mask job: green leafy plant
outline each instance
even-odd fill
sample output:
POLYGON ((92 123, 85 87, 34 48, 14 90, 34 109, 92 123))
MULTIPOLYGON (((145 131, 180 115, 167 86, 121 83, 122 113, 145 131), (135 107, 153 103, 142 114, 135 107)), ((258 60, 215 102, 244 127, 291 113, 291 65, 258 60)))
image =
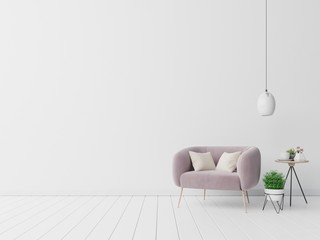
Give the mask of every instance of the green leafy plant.
POLYGON ((287 150, 287 152, 291 155, 293 155, 297 153, 303 153, 304 151, 304 149, 298 146, 298 147, 295 148, 297 149, 292 148, 287 150))
POLYGON ((281 173, 275 170, 271 170, 271 171, 266 172, 263 178, 264 185, 265 189, 283 189, 286 181, 284 177, 283 173, 281 173))
POLYGON ((293 160, 296 154, 296 149, 292 148, 290 149, 288 149, 287 152, 288 152, 290 156, 289 155, 289 159, 292 159, 293 160))
POLYGON ((287 151, 290 155, 294 155, 296 152, 297 151, 293 148, 289 149, 287 151))

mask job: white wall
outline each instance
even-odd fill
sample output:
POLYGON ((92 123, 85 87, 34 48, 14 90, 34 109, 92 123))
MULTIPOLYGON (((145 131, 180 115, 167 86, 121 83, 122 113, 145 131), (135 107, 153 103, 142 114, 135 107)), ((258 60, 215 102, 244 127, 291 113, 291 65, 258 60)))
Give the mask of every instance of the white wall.
MULTIPOLYGON (((259 117, 256 110, 256 99, 264 89, 265 6, 263 0, 216 0, 212 1, 176 0, 151 1, 147 0, 128 0, 112 1, 94 0, 24 1, 0 1, 0 194, 170 194, 179 192, 172 182, 171 167, 173 154, 184 147, 195 145, 254 145, 259 147, 262 153, 262 173, 270 169, 278 169, 286 173, 287 166, 274 163, 280 152, 297 145, 305 147, 310 163, 296 167, 306 194, 320 194, 319 181, 320 160, 318 154, 320 127, 319 89, 320 39, 320 2, 315 0, 269 0, 269 90, 276 96, 277 108, 274 117, 259 117)), ((256 190, 262 190, 261 182, 256 190)))

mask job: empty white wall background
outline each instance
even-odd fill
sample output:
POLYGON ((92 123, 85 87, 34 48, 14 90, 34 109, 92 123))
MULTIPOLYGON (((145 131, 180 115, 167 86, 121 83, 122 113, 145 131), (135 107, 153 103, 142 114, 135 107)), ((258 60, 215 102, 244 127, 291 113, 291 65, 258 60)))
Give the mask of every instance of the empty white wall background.
MULTIPOLYGON (((0 194, 170 194, 179 192, 172 182, 172 155, 183 147, 198 145, 254 145, 259 147, 262 154, 262 174, 268 169, 278 169, 286 173, 287 167, 274 162, 282 150, 299 145, 304 147, 310 163, 296 168, 307 194, 320 194, 319 173, 320 98, 319 89, 320 43, 320 0, 269 0, 269 53, 269 89, 275 96, 278 105, 273 117, 260 117, 256 110, 256 99, 264 89, 265 67, 265 0, 215 0, 211 1, 179 0, 150 1, 146 0, 131 0, 108 1, 98 0, 74 1, 70 0, 44 1, 2 1, 0 8, 0 194)), ((255 191, 262 191, 261 181, 255 191)))

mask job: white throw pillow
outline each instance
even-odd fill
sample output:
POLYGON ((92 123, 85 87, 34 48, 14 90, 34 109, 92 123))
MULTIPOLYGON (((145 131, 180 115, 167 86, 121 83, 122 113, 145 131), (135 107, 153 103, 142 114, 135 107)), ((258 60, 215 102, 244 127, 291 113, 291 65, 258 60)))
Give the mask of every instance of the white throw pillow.
POLYGON ((192 162, 193 167, 195 171, 211 170, 215 170, 215 165, 214 161, 210 152, 205 153, 201 153, 190 151, 189 150, 189 154, 192 162))
POLYGON ((217 165, 216 169, 218 170, 222 170, 230 172, 230 173, 234 171, 235 170, 237 165, 237 161, 241 154, 240 150, 239 152, 230 153, 224 152, 221 156, 217 165))

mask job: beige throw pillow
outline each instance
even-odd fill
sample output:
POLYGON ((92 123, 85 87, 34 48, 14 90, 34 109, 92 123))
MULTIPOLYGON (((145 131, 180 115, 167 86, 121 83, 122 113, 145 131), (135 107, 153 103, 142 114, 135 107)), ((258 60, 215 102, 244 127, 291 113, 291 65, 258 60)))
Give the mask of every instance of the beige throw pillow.
POLYGON ((191 151, 189 151, 189 154, 195 171, 211 170, 215 170, 215 164, 213 160, 212 156, 210 152, 204 153, 199 153, 191 151))
POLYGON ((224 152, 221 156, 217 165, 216 169, 219 170, 223 170, 231 173, 232 172, 236 169, 237 163, 237 161, 241 154, 240 150, 239 152, 230 153, 224 152))

